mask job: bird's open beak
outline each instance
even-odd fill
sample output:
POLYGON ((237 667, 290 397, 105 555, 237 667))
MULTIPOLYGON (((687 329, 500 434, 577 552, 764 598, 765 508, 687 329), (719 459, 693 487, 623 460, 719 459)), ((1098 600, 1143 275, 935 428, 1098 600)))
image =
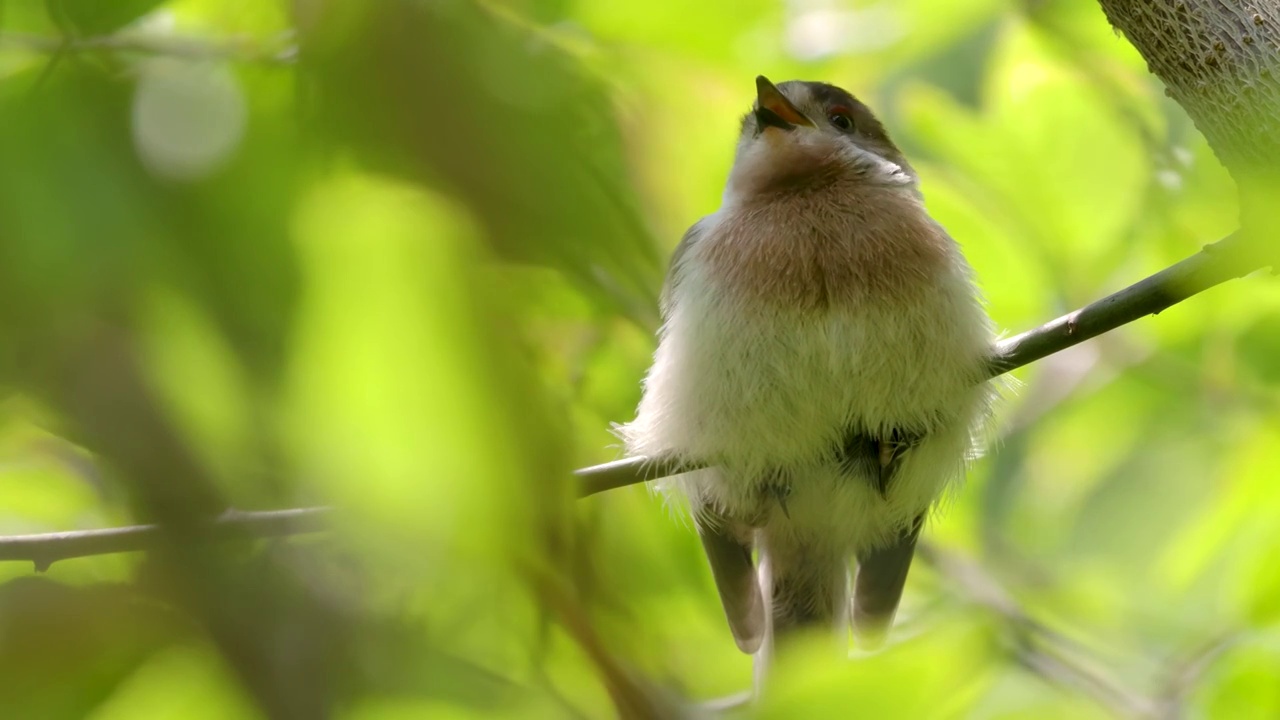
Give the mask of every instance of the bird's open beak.
POLYGON ((768 126, 778 127, 784 130, 790 130, 799 125, 810 127, 814 127, 814 123, 802 113, 765 77, 761 75, 756 78, 758 98, 758 108, 755 112, 762 129, 768 126))

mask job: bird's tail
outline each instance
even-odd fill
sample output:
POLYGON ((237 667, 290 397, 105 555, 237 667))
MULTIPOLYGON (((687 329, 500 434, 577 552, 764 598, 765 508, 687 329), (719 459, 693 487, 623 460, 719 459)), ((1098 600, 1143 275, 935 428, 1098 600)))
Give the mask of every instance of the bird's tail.
POLYGON ((923 522, 923 516, 919 516, 909 526, 902 529, 894 540, 883 546, 861 554, 858 559, 858 567, 852 612, 853 627, 860 646, 865 649, 874 649, 883 643, 895 616, 903 591, 923 522))
POLYGON ((820 540, 762 529, 757 534, 759 557, 758 577, 761 593, 770 610, 764 634, 765 640, 755 658, 755 682, 757 693, 763 690, 764 680, 776 648, 784 647, 801 634, 830 633, 836 650, 847 651, 850 620, 861 647, 872 650, 883 642, 900 600, 922 523, 922 516, 902 530, 892 542, 859 555, 856 585, 851 592, 849 566, 852 558, 841 548, 820 540))
POLYGON ((762 592, 770 607, 768 635, 773 646, 785 645, 795 636, 812 631, 825 631, 833 634, 843 645, 847 640, 850 601, 849 558, 844 550, 816 540, 812 540, 789 533, 782 535, 765 530, 760 533, 760 562, 759 573, 762 592))

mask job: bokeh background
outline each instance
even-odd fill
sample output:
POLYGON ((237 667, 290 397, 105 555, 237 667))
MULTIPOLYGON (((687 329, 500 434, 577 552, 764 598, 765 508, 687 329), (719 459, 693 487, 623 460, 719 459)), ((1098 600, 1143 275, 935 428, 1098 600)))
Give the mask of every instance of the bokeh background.
MULTIPOLYGON (((755 75, 833 81, 873 106, 920 173, 929 208, 965 248, 1000 328, 1019 333, 1169 265, 1235 229, 1235 187, 1199 134, 1093 3, 1070 0, 647 0, 293 0, 0 1, 0 535, 161 523, 167 530, 156 552, 62 560, 38 575, 29 563, 0 563, 0 705, 9 718, 173 718, 664 717, 703 701, 728 705, 751 684, 750 660, 734 648, 690 523, 641 486, 579 500, 570 470, 620 456, 609 424, 630 419, 652 348, 664 260, 688 225, 716 208, 755 75), (332 505, 332 532, 291 540, 201 543, 202 522, 228 507, 247 510, 332 505)), ((1268 718, 1280 715, 1280 492, 1280 286, 1265 274, 1229 284, 1016 373, 1022 385, 1001 407, 999 436, 960 494, 929 524, 891 646, 843 664, 799 657, 759 707, 728 712, 765 717, 1074 718, 1125 716, 1268 718)))

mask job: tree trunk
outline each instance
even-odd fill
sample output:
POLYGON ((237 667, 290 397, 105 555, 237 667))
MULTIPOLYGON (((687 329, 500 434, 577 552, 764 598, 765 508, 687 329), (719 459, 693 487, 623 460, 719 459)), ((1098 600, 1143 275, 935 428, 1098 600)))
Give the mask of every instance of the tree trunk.
POLYGON ((1127 37, 1147 62, 1149 70, 1166 84, 1166 94, 1183 107, 1237 183, 1241 202, 1241 225, 1256 251, 1264 253, 1258 259, 1273 266, 1280 255, 1263 244, 1262 233, 1277 226, 1280 183, 1280 4, 1266 0, 1099 0, 1110 23, 1127 37))

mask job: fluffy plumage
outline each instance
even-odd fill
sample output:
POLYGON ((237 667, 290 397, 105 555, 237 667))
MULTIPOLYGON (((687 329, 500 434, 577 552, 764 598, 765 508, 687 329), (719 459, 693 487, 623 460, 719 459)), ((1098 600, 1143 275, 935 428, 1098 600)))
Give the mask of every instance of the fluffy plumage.
POLYGON ((674 256, 663 301, 664 326, 635 421, 619 429, 630 454, 694 459, 716 466, 667 481, 665 489, 687 494, 735 637, 743 651, 755 652, 770 635, 814 623, 846 630, 851 608, 848 569, 854 560, 862 565, 852 612, 861 637, 876 638, 893 618, 922 520, 949 483, 961 477, 976 429, 986 417, 992 391, 983 382, 992 333, 968 266, 956 244, 925 210, 913 171, 867 108, 843 90, 819 83, 787 82, 775 89, 761 78, 759 104, 747 115, 721 208, 692 226, 674 256))

